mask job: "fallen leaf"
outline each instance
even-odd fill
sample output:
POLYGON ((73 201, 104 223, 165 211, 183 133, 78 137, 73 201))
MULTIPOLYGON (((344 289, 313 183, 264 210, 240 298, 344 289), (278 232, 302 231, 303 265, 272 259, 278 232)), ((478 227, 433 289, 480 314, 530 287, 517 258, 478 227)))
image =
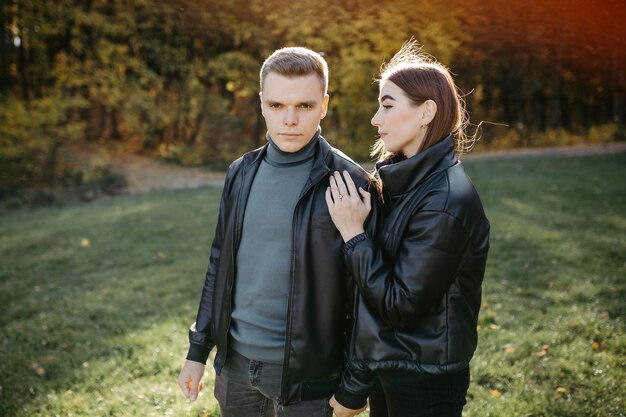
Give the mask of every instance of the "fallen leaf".
POLYGON ((489 328, 494 330, 499 328, 500 327, 496 324, 493 323, 489 325, 489 328))
POLYGON ((559 387, 555 390, 559 393, 562 394, 568 393, 570 391, 567 388, 563 387, 559 387))
POLYGON ((595 351, 599 351, 601 347, 600 342, 598 340, 594 340, 593 344, 592 345, 592 349, 595 351))
POLYGON ((544 344, 542 346, 540 351, 535 354, 538 356, 543 356, 547 355, 549 348, 549 346, 544 344))
POLYGON ((515 352, 515 348, 512 346, 507 346, 505 349, 505 353, 508 354, 514 353, 515 352))
POLYGON ((31 364, 31 368, 36 372, 38 376, 43 377, 45 374, 45 370, 42 366, 35 362, 32 362, 31 364))
POLYGON ((88 247, 90 246, 90 242, 89 239, 83 238, 80 243, 82 247, 88 247))
POLYGON ((496 398, 499 398, 501 395, 500 391, 496 389, 492 389, 494 390, 490 390, 490 395, 496 398))

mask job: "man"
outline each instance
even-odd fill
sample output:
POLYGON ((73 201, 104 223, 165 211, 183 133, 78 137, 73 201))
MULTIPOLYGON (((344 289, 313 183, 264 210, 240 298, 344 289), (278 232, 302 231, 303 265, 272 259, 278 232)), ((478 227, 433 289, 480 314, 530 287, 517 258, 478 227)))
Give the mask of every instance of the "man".
MULTIPOLYGON (((328 71, 326 62, 319 54, 304 48, 282 48, 268 57, 261 69, 261 108, 267 127, 267 145, 241 156, 229 167, 222 195, 219 216, 197 318, 189 331, 190 348, 178 381, 186 397, 194 401, 200 388, 206 360, 213 346, 217 347, 214 365, 216 372, 215 393, 223 417, 271 416, 306 417, 331 416, 329 400, 334 393, 342 405, 353 406, 355 410, 341 409, 342 416, 362 411, 362 398, 355 398, 338 388, 343 367, 343 352, 351 314, 349 298, 355 297, 349 285, 342 252, 343 242, 329 215, 325 199, 330 176, 336 171, 348 171, 359 187, 370 189, 370 179, 366 172, 340 152, 329 145, 321 135, 319 124, 326 114, 328 106, 328 71)), ((371 232, 379 217, 374 209, 365 227, 371 232)))

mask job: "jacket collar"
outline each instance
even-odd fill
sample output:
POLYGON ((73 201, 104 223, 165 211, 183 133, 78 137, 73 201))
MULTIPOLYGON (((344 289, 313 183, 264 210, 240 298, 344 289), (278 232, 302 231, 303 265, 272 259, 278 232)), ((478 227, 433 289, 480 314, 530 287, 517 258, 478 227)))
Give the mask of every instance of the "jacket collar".
MULTIPOLYGON (((315 155, 309 178, 311 184, 314 184, 322 180, 331 170, 328 164, 330 162, 329 155, 332 149, 332 148, 321 134, 321 127, 319 127, 311 140, 314 141, 317 139, 315 155)), ((256 172, 256 169, 266 154, 270 142, 254 151, 245 154, 243 162, 246 167, 254 166, 253 172, 256 172)))
POLYGON ((377 165, 377 169, 382 182, 386 194, 393 197, 409 192, 417 186, 425 179, 433 173, 446 169, 457 163, 458 159, 454 153, 454 145, 451 135, 447 137, 410 158, 402 161, 385 165, 382 163, 377 165))

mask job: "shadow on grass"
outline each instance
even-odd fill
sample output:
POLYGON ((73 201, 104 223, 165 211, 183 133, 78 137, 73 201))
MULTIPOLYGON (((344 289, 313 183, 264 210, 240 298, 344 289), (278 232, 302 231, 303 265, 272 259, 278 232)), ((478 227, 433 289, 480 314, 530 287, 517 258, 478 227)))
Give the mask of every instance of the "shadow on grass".
MULTIPOLYGON (((61 414, 102 407, 98 414, 118 415, 125 403, 106 398, 116 384, 132 386, 134 381, 153 378, 166 379, 172 386, 183 360, 187 343, 186 329, 194 317, 201 288, 221 190, 212 188, 120 198, 72 208, 27 210, 13 213, 0 219, 0 243, 2 250, 0 300, 2 304, 0 357, 0 416, 33 415, 35 410, 50 407, 61 414), (68 410, 75 398, 81 398, 84 403, 68 410)), ((132 392, 128 401, 139 401, 132 392)), ((159 407, 158 401, 152 401, 151 407, 159 407)))
POLYGON ((550 304, 555 293, 559 293, 558 302, 586 304, 603 309, 612 317, 622 317, 625 312, 624 297, 626 293, 626 284, 623 279, 626 267, 623 255, 626 251, 626 184, 618 179, 626 178, 626 152, 621 154, 583 157, 523 159, 466 164, 483 200, 492 225, 492 242, 489 261, 486 292, 491 280, 508 282, 527 292, 531 298, 541 297, 550 304))
POLYGON ((470 389, 467 415, 507 416, 512 415, 596 416, 615 415, 625 406, 620 387, 624 378, 623 357, 626 347, 624 333, 625 264, 623 255, 626 251, 626 195, 622 178, 626 178, 626 153, 614 155, 562 158, 515 159, 480 163, 470 162, 465 164, 480 193, 492 226, 490 255, 483 288, 484 302, 479 319, 479 347, 472 364, 474 381, 470 389))

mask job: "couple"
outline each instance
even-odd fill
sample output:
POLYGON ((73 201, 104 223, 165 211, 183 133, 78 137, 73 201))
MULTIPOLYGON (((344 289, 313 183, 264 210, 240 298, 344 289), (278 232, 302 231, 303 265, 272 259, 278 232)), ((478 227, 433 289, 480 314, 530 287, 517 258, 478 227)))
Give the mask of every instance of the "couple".
POLYGON ((304 48, 282 48, 267 58, 260 71, 261 107, 267 127, 267 144, 233 161, 226 176, 214 239, 197 317, 189 332, 190 349, 177 381, 186 397, 194 401, 202 387, 202 379, 208 354, 216 345, 214 393, 224 417, 273 416, 299 417, 352 416, 364 411, 369 396, 370 416, 460 416, 469 384, 469 362, 477 345, 477 320, 487 253, 489 225, 477 194, 454 151, 465 140, 466 115, 453 80, 445 67, 421 55, 413 42, 407 42, 381 72, 379 108, 371 121, 381 136, 374 149, 379 158, 375 179, 322 138, 319 124, 328 112, 328 67, 321 55, 304 48))

